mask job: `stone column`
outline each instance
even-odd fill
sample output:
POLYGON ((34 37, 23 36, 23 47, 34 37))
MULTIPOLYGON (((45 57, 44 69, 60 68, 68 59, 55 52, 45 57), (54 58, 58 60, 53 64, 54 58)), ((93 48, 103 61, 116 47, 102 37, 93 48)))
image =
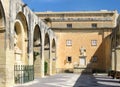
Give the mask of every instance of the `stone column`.
POLYGON ((112 54, 111 65, 111 69, 114 70, 115 70, 115 49, 112 49, 112 54))
POLYGON ((42 55, 41 64, 42 62, 41 67, 41 77, 42 77, 46 76, 44 74, 45 69, 44 71, 44 61, 45 63, 44 54, 44 34, 42 30, 41 33, 42 39, 41 37, 42 41, 42 51, 41 49, 42 53, 41 53, 42 55))
POLYGON ((28 59, 29 57, 29 65, 33 65, 33 53, 32 52, 27 55, 29 55, 28 59))
POLYGON ((29 45, 29 55, 28 53, 29 57, 28 56, 29 59, 29 65, 33 65, 33 32, 34 31, 30 30, 29 35, 29 43, 28 41, 29 45))
POLYGON ((52 43, 50 39, 50 52, 49 50, 50 54, 50 66, 49 75, 52 75, 52 43))
POLYGON ((52 48, 52 74, 55 74, 56 72, 56 54, 54 50, 52 48))
POLYGON ((119 45, 116 49, 116 71, 120 71, 120 47, 119 45))

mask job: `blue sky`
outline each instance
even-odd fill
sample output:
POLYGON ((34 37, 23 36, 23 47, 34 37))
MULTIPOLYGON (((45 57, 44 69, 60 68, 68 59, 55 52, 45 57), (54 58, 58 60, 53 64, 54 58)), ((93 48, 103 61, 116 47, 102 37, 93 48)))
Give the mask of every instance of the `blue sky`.
POLYGON ((32 10, 36 12, 42 11, 40 12, 49 11, 58 11, 56 12, 61 11, 91 11, 106 10, 118 10, 119 14, 120 12, 120 0, 23 0, 23 2, 27 4, 31 9, 32 10))

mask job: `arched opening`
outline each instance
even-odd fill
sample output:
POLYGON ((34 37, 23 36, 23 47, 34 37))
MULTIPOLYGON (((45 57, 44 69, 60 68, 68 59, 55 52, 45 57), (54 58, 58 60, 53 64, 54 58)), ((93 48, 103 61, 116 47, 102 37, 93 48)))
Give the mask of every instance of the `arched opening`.
POLYGON ((33 65, 30 65, 29 60, 30 60, 29 57, 29 41, 28 43, 29 39, 27 38, 29 38, 27 21, 25 15, 21 12, 19 12, 16 17, 16 18, 14 26, 14 49, 15 59, 14 74, 14 80, 16 84, 20 84, 28 82, 34 80, 34 69, 33 65))
POLYGON ((41 66, 42 62, 41 64, 42 60, 41 62, 42 58, 42 55, 41 57, 42 53, 41 51, 42 49, 42 45, 41 38, 41 34, 40 29, 38 25, 36 25, 34 31, 34 33, 33 42, 34 40, 33 45, 33 55, 34 59, 33 57, 34 61, 34 76, 37 77, 41 77, 41 70, 42 64, 41 66))
POLYGON ((44 66, 44 73, 45 75, 49 75, 50 73, 50 41, 48 33, 46 33, 45 36, 44 49, 44 61, 45 59, 44 66))
MULTIPOLYGON (((6 23, 4 11, 1 0, 0 3, 0 49, 1 47, 0 52, 0 61, 1 59, 0 64, 4 65, 2 64, 6 64, 5 57, 5 30, 6 24, 4 23, 6 23)), ((2 66, 2 68, 1 71, 3 68, 2 66)), ((3 71, 2 70, 2 72, 3 72, 3 71)), ((1 75, 1 74, 0 73, 0 75, 1 75)))
POLYGON ((55 74, 56 72, 56 46, 55 39, 53 39, 52 44, 52 74, 55 74))
POLYGON ((20 65, 28 65, 29 64, 28 53, 29 48, 28 45, 28 28, 26 19, 23 13, 21 12, 19 12, 16 17, 16 19, 14 27, 14 43, 15 57, 15 64, 20 65))
POLYGON ((5 87, 6 85, 6 76, 7 78, 6 71, 7 71, 6 68, 6 58, 5 54, 6 50, 4 49, 6 49, 5 42, 5 32, 6 28, 5 30, 6 26, 6 23, 4 10, 2 4, 1 0, 0 1, 0 74, 1 78, 0 83, 3 83, 1 84, 0 85, 1 87, 5 87))
POLYGON ((22 42, 24 42, 23 35, 23 28, 20 21, 16 21, 14 28, 14 44, 15 58, 15 64, 18 65, 23 65, 24 64, 23 60, 24 62, 23 58, 24 60, 23 55, 23 49, 24 51, 23 47, 24 43, 22 42))
POLYGON ((3 54, 5 51, 5 25, 6 27, 5 21, 6 23, 5 19, 5 15, 4 11, 1 0, 0 3, 0 38, 1 36, 0 41, 0 48, 3 48, 1 49, 0 50, 0 60, 3 62, 1 59, 4 59, 3 56, 4 58, 3 54))
POLYGON ((5 27, 5 16, 3 8, 1 1, 0 2, 0 30, 3 30, 5 27))

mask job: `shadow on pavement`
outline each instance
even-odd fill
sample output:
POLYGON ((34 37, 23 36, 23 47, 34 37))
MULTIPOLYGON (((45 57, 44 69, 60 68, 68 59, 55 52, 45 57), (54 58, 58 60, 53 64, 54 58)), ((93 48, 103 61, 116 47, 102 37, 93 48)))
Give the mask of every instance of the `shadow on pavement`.
POLYGON ((108 77, 107 74, 88 74, 82 73, 76 82, 73 87, 120 87, 119 79, 112 79, 112 77, 108 77))

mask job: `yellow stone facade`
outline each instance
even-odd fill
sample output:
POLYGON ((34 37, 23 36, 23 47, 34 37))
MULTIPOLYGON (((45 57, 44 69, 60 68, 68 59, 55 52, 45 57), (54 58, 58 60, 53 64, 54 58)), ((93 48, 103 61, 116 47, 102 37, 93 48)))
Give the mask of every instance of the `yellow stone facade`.
POLYGON ((81 72, 86 69, 89 68, 94 72, 94 71, 103 72, 107 72, 110 67, 110 58, 111 50, 110 52, 111 47, 110 40, 111 38, 109 37, 112 32, 112 29, 116 27, 116 20, 118 15, 117 11, 111 11, 101 10, 101 11, 75 12, 36 12, 36 13, 55 33, 57 37, 57 62, 56 69, 57 67, 57 72, 61 72, 70 71, 74 72, 75 67, 77 66, 82 70, 81 72), (85 54, 86 55, 82 56, 80 51, 82 47, 83 48, 85 49, 85 54), (67 60, 70 59, 70 61, 67 60))

